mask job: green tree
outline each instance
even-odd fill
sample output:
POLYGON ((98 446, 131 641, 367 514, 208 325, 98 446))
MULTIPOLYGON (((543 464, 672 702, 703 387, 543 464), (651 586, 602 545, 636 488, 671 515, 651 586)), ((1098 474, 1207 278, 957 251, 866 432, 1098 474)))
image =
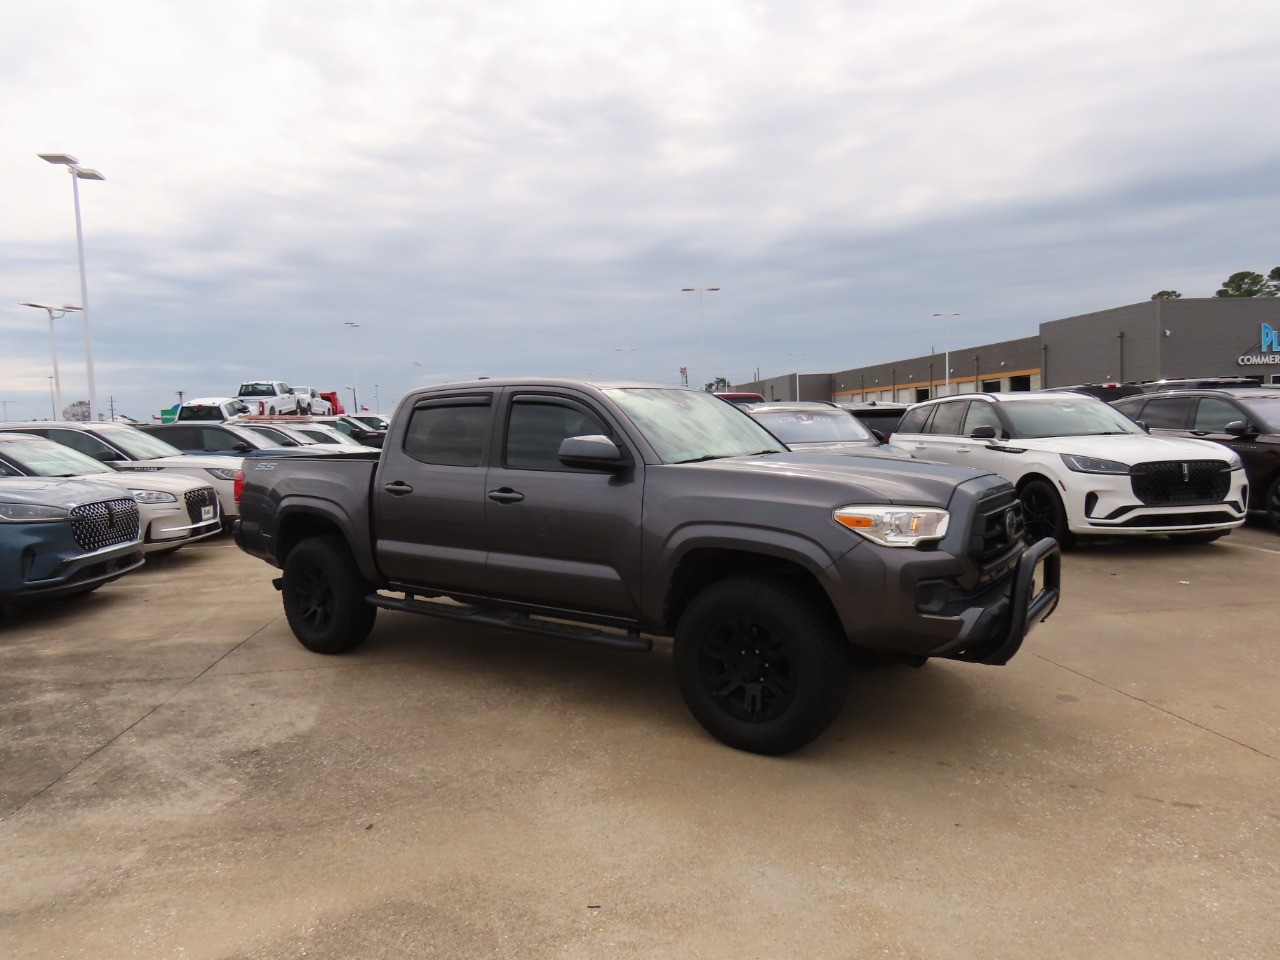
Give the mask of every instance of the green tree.
POLYGON ((717 377, 714 381, 704 384, 704 391, 711 393, 729 391, 731 384, 723 377, 717 377))
POLYGON ((1177 299, 1182 298, 1183 295, 1179 292, 1175 290, 1161 290, 1151 296, 1150 300, 1177 299))
POLYGON ((1227 298, 1276 297, 1279 292, 1277 282, 1280 278, 1280 268, 1271 271, 1275 278, 1271 279, 1253 271, 1239 271, 1230 276, 1216 293, 1216 297, 1227 298))

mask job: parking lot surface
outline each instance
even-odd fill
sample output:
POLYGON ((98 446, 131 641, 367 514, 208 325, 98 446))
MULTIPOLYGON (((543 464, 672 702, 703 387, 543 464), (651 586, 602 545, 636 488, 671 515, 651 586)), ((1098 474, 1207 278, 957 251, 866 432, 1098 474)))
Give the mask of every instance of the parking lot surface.
POLYGON ((646 657, 382 611, 370 641, 353 654, 330 659, 305 652, 288 632, 267 565, 241 554, 227 538, 194 546, 79 600, 20 611, 0 622, 0 954, 7 958, 521 957, 526 958, 1273 958, 1280 956, 1280 670, 1278 659, 1280 536, 1251 526, 1212 546, 1181 547, 1164 540, 1088 545, 1064 557, 1064 602, 1006 668, 940 662, 857 673, 844 714, 817 743, 784 759, 734 752, 702 733, 676 691, 667 641, 646 657))

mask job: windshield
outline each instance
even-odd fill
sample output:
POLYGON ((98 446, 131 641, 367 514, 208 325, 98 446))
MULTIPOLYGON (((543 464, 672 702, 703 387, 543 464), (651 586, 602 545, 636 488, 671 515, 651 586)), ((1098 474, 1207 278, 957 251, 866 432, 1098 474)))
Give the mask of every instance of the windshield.
POLYGON ((243 397, 271 397, 276 395, 274 385, 269 383, 245 383, 239 389, 238 396, 243 397))
POLYGON ((1013 437, 1019 439, 1124 434, 1142 434, 1143 430, 1125 415, 1100 400, 1082 395, 1077 399, 1010 400, 1002 403, 1000 408, 1011 423, 1013 437))
POLYGON ((115 473, 111 468, 85 454, 53 441, 33 438, 3 442, 0 447, 5 456, 33 475, 44 477, 66 477, 92 474, 115 473))
POLYGON ((834 408, 829 410, 753 410, 751 415, 787 445, 810 443, 851 442, 875 443, 874 438, 864 426, 846 412, 834 408))
POLYGON ((786 448, 748 415, 711 394, 681 389, 637 388, 612 388, 604 391, 637 427, 665 463, 681 463, 765 453, 785 452, 786 448))
POLYGON ((157 437, 146 434, 132 427, 120 425, 113 426, 99 425, 94 428, 101 432, 101 437, 124 452, 133 459, 144 460, 182 455, 180 450, 157 437))

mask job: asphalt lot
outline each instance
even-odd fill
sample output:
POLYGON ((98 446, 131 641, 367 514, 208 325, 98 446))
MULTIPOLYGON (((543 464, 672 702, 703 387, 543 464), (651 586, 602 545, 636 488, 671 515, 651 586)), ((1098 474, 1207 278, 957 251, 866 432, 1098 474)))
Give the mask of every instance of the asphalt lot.
POLYGON ((304 652, 286 629, 268 567, 222 540, 192 547, 80 600, 21 612, 0 623, 0 956, 16 958, 507 958, 1271 958, 1280 953, 1280 670, 1278 655, 1280 537, 1258 525, 1211 546, 1179 547, 1162 540, 1089 545, 1064 558, 1064 603, 1006 668, 940 662, 857 674, 845 712, 820 742, 778 760, 730 751, 702 733, 677 695, 666 643, 644 657, 382 611, 372 639, 353 655, 329 659, 304 652))

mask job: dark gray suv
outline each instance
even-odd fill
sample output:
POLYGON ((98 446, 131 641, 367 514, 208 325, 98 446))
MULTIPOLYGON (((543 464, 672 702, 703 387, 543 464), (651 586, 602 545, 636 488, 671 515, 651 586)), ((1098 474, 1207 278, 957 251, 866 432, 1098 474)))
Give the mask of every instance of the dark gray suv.
POLYGON ((1280 388, 1245 387, 1161 392, 1127 398, 1113 402, 1112 406, 1132 419, 1142 422, 1152 434, 1195 438, 1214 441, 1234 450, 1242 460, 1251 491, 1250 509, 1264 511, 1273 528, 1280 530, 1280 388))

